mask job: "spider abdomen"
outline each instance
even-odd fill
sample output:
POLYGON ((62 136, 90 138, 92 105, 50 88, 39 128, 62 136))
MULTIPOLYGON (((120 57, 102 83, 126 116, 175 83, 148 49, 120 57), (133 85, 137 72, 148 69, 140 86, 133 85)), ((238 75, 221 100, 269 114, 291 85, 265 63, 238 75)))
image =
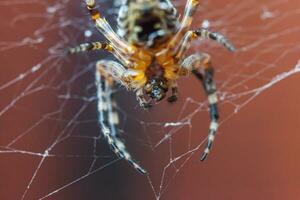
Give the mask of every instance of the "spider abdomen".
POLYGON ((173 6, 168 0, 125 0, 121 6, 118 18, 118 34, 125 39, 131 44, 144 47, 151 48, 160 44, 164 42, 170 38, 172 34, 176 32, 178 25, 178 18, 176 9, 173 6))

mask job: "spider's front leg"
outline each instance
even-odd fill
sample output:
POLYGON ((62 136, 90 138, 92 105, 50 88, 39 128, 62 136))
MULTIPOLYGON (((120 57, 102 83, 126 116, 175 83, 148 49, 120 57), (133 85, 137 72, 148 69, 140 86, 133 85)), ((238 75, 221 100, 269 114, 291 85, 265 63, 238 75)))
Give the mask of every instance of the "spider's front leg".
POLYGON ((106 20, 106 19, 102 17, 100 11, 96 9, 96 4, 95 0, 85 0, 86 5, 95 24, 95 25, 100 32, 110 41, 110 43, 114 49, 116 51, 123 56, 125 55, 134 53, 136 51, 135 47, 129 44, 117 35, 115 32, 106 20))
POLYGON ((216 32, 212 32, 206 29, 202 28, 192 31, 188 31, 181 40, 176 47, 173 52, 174 52, 174 56, 178 59, 182 59, 181 58, 194 40, 197 39, 201 38, 206 39, 210 39, 215 41, 223 45, 228 51, 233 52, 236 50, 236 49, 232 43, 223 35, 220 33, 216 32))
POLYGON ((204 89, 208 97, 209 111, 211 120, 207 142, 203 155, 201 157, 201 161, 205 160, 209 153, 212 147, 213 141, 214 141, 218 126, 218 122, 219 116, 217 104, 218 100, 216 93, 216 88, 215 84, 213 80, 214 71, 210 61, 210 57, 208 54, 200 53, 198 54, 194 54, 185 59, 182 63, 182 70, 185 71, 192 72, 196 77, 196 78, 202 82, 204 89), (203 74, 199 71, 199 70, 202 66, 203 74))
POLYGON ((106 60, 97 62, 96 80, 98 103, 98 108, 99 122, 102 132, 111 148, 115 153, 119 157, 124 159, 132 166, 138 171, 143 174, 147 173, 145 169, 141 166, 134 160, 129 152, 128 152, 124 143, 118 136, 117 131, 117 126, 119 122, 119 118, 113 94, 113 87, 116 82, 123 84, 123 76, 126 70, 122 65, 116 62, 112 61, 104 61, 106 60))
POLYGON ((171 48, 176 47, 178 43, 190 28, 191 25, 193 20, 193 17, 199 5, 199 0, 187 0, 184 13, 178 30, 175 36, 174 36, 169 44, 169 48, 171 48))
POLYGON ((197 29, 199 30, 194 31, 195 35, 202 38, 209 39, 213 40, 221 44, 227 49, 231 52, 237 51, 236 50, 236 49, 227 38, 223 35, 217 32, 212 32, 207 29, 203 28, 197 29))

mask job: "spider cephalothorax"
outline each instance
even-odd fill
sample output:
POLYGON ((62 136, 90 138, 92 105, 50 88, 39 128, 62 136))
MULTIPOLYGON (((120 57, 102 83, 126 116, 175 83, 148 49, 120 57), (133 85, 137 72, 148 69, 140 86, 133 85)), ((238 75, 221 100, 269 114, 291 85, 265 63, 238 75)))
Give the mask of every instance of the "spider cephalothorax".
POLYGON ((196 10, 199 4, 199 0, 187 0, 186 6, 181 22, 178 16, 177 11, 170 0, 123 0, 118 17, 118 34, 114 32, 110 25, 105 19, 101 17, 100 13, 96 8, 95 0, 86 0, 87 7, 96 26, 109 42, 107 43, 95 42, 82 44, 74 48, 69 49, 70 54, 86 51, 103 49, 113 54, 119 62, 111 60, 102 60, 97 63, 96 78, 98 102, 99 122, 104 135, 114 152, 120 157, 125 159, 136 169, 142 173, 146 173, 146 170, 139 165, 131 156, 118 136, 116 127, 119 122, 118 113, 116 109, 116 104, 110 88, 117 83, 123 85, 128 89, 135 92, 140 106, 146 109, 151 107, 146 95, 155 101, 161 101, 167 94, 168 89, 171 88, 171 95, 168 99, 169 103, 177 101, 178 91, 176 81, 179 77, 192 74, 201 81, 208 98, 208 106, 211 120, 209 130, 206 147, 202 156, 201 161, 206 158, 212 146, 218 126, 218 116, 216 87, 213 80, 213 68, 208 54, 198 52, 186 57, 187 50, 192 41, 201 38, 210 39, 216 41, 224 46, 230 51, 235 51, 234 47, 224 36, 219 33, 200 28, 194 30, 190 30, 191 23, 196 10))

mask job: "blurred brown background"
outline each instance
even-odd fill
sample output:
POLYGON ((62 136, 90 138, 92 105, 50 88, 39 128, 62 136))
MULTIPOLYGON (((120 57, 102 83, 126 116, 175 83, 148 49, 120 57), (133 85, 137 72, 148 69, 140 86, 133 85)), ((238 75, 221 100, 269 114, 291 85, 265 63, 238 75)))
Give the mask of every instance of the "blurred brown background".
MULTIPOLYGON (((0 8, 0 53, 1 66, 0 81, 0 199, 10 200, 23 199, 75 200, 79 199, 132 200, 150 200, 154 199, 173 200, 193 200, 204 199, 211 200, 264 199, 283 200, 300 200, 300 160, 298 155, 300 139, 299 133, 300 123, 300 95, 299 91, 300 75, 296 72, 277 83, 276 75, 285 76, 284 72, 291 72, 300 58, 300 4, 299 0, 261 1, 248 1, 232 0, 227 2, 219 0, 203 1, 194 23, 194 27, 199 27, 205 19, 211 21, 211 29, 221 32, 230 38, 239 50, 234 55, 212 42, 196 43, 191 51, 205 51, 211 54, 217 71, 216 78, 219 90, 222 123, 212 152, 206 162, 200 162, 199 157, 204 147, 197 147, 206 137, 209 123, 205 105, 188 103, 188 98, 192 98, 197 103, 205 102, 205 97, 199 83, 193 78, 180 80, 180 101, 174 105, 160 104, 148 113, 139 110, 133 95, 121 89, 117 96, 122 110, 127 117, 120 129, 130 151, 150 173, 148 177, 138 174, 123 161, 117 161, 104 141, 93 139, 99 135, 96 109, 94 81, 94 66, 89 64, 99 59, 99 52, 67 58, 61 56, 60 49, 85 41, 102 39, 92 25, 81 3, 76 1, 0 1, 0 8), (199 110, 191 119, 191 126, 173 127, 163 127, 163 122, 176 122, 199 108, 199 110), (166 133, 173 133, 172 138, 155 147, 166 133), (92 38, 84 38, 83 33, 90 28, 94 34, 92 38), (181 158, 170 165, 163 175, 163 170, 170 162, 170 158, 177 158, 181 158), (32 67, 37 65, 38 71, 31 72, 32 67)), ((112 2, 99 2, 101 11, 106 11, 107 19, 113 23, 115 14, 111 14, 112 2)), ((186 1, 176 1, 176 5, 182 10, 186 1)))

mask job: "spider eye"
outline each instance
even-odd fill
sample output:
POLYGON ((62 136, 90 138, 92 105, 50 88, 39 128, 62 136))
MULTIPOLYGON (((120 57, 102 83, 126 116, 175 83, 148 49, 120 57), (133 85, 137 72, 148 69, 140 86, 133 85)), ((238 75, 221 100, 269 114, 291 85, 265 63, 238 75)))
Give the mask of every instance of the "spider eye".
POLYGON ((151 95, 153 98, 157 98, 161 93, 162 91, 159 87, 155 86, 152 91, 151 94, 151 95))

